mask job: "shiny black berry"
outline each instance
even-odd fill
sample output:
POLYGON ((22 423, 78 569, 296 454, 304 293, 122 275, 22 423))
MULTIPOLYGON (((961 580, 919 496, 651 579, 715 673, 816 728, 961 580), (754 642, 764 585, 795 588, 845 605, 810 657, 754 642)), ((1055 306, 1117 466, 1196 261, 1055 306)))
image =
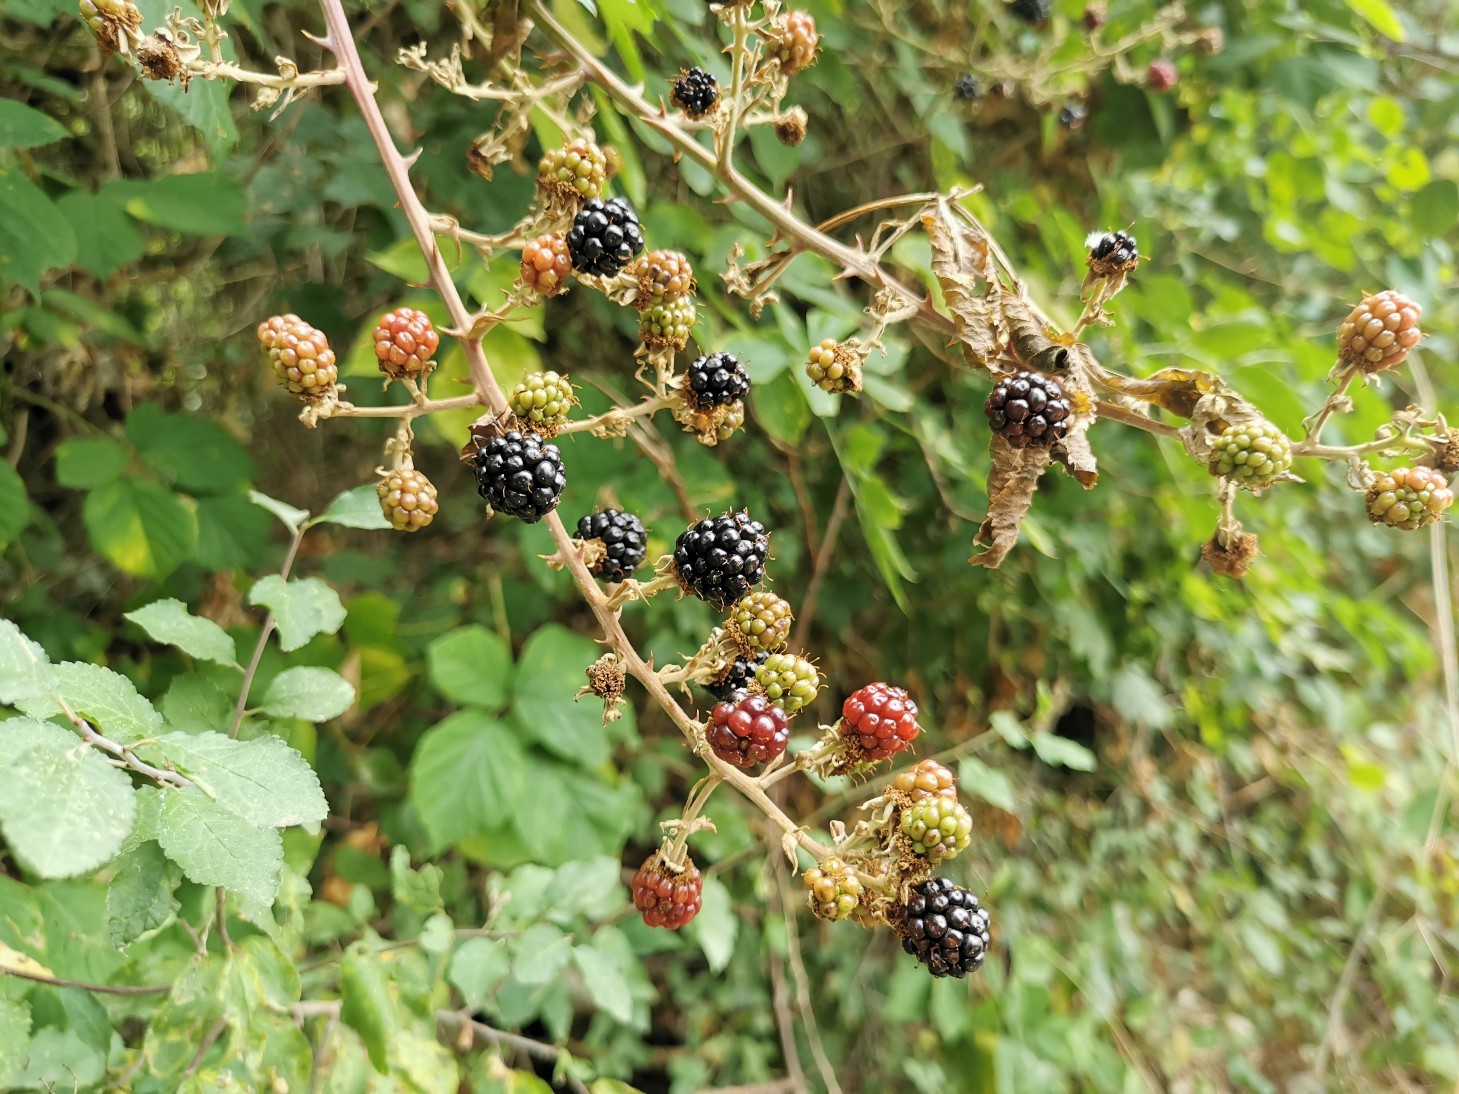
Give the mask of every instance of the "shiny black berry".
POLYGON ((1091 243, 1089 256, 1091 260, 1115 265, 1124 265, 1135 260, 1138 256, 1137 242, 1133 236, 1123 231, 1101 233, 1091 243))
POLYGON ((978 98, 982 93, 982 85, 980 80, 970 74, 962 74, 953 86, 953 97, 959 101, 969 101, 978 98))
POLYGON ((566 239, 573 268, 581 273, 614 276, 644 249, 644 242, 638 216, 624 198, 588 200, 577 215, 566 239))
POLYGON ((717 352, 699 358, 689 366, 685 384, 686 398, 695 409, 726 405, 739 401, 749 392, 751 383, 744 366, 737 358, 727 352, 717 352))
POLYGON ((554 444, 546 444, 535 434, 524 434, 513 431, 490 439, 477 451, 475 471, 479 493, 495 510, 518 518, 527 523, 535 523, 557 507, 566 482, 564 469, 559 449, 554 444))
POLYGON ((577 538, 585 541, 599 540, 604 548, 604 554, 591 567, 593 573, 605 581, 614 582, 626 579, 646 560, 646 533, 642 522, 636 515, 615 509, 607 509, 580 518, 577 527, 577 538))
POLYGON ((926 965, 933 976, 963 978, 983 965, 990 942, 990 922, 988 912, 980 907, 977 897, 943 877, 932 877, 913 888, 895 923, 905 951, 926 965))
POLYGON ((999 380, 985 403, 985 411, 992 428, 1016 448, 1051 445, 1062 439, 1069 431, 1072 409, 1058 382, 1051 377, 1025 370, 999 380))
POLYGON ((679 580, 686 590, 717 608, 724 609, 762 581, 769 548, 769 537, 763 525, 752 519, 744 510, 703 520, 688 528, 678 538, 674 552, 674 564, 679 580))
POLYGON ((720 700, 735 701, 744 693, 750 681, 754 679, 757 668, 768 658, 769 653, 762 651, 750 659, 742 655, 737 657, 721 676, 705 685, 706 690, 720 700))
POLYGON ((717 106, 720 96, 717 80, 713 75, 698 67, 693 67, 679 75, 673 84, 670 100, 690 118, 697 119, 710 114, 717 106))

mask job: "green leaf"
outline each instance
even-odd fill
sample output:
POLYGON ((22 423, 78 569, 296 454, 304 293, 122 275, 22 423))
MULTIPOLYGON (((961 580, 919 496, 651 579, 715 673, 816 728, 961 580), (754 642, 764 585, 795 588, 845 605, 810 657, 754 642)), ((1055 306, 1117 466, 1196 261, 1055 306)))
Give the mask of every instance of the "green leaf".
POLYGON ((310 524, 331 523, 350 528, 373 530, 391 528, 381 508, 379 495, 374 485, 365 484, 342 493, 332 500, 326 510, 313 520, 310 524))
POLYGON ((30 1042, 31 1014, 29 1005, 22 1001, 13 1001, 0 997, 0 1082, 6 1082, 25 1065, 28 1055, 30 1042))
POLYGON ((205 670, 174 678, 159 703, 160 710, 168 726, 173 729, 199 733, 229 725, 237 697, 237 677, 222 670, 205 670))
POLYGON ((979 797, 990 804, 1009 813, 1016 812, 1016 800, 1012 780, 1007 773, 993 768, 974 756, 967 756, 959 761, 961 788, 979 797))
POLYGON ((35 295, 39 295, 41 275, 48 270, 65 268, 73 262, 77 253, 76 237, 69 223, 47 196, 17 171, 0 172, 0 277, 18 282, 35 295))
POLYGON ((143 1044, 143 1053, 153 1073, 164 1077, 181 1073, 196 1055, 198 1046, 217 1022, 224 1017, 222 994, 225 960, 218 957, 205 957, 183 966, 166 1000, 151 1017, 143 1044))
POLYGON ((616 956, 589 946, 578 946, 573 949, 572 960, 582 974, 584 982, 595 1005, 620 1022, 629 1023, 633 1014, 633 1002, 630 988, 616 956))
POLYGON ((234 640, 219 626, 211 620, 192 615, 181 601, 174 598, 155 602, 125 614, 125 618, 137 624, 155 641, 176 646, 193 658, 225 665, 237 665, 237 652, 234 640))
POLYGON ((172 923, 180 906, 174 894, 176 884, 162 850, 155 841, 147 840, 121 856, 115 863, 115 873, 107 888, 106 913, 111 945, 120 949, 172 923))
POLYGON ((75 1030, 47 1026, 36 1031, 31 1041, 28 1060, 24 1069, 11 1077, 14 1090, 75 1091, 94 1089, 102 1080, 106 1061, 102 1051, 82 1038, 75 1030))
POLYGON ((30 503, 24 483, 17 472, 6 462, 0 459, 0 545, 13 541, 30 522, 30 503))
POLYGON ((186 174, 167 174, 152 180, 120 180, 109 183, 99 192, 106 197, 120 202, 128 214, 140 220, 187 234, 210 236, 238 234, 243 229, 247 197, 244 188, 234 179, 215 172, 186 174))
POLYGON ((57 447, 56 479, 64 486, 81 489, 92 489, 116 481, 126 470, 128 459, 125 449, 114 441, 104 437, 71 438, 57 447))
POLYGON ((560 929, 549 924, 536 924, 525 931, 514 943, 513 975, 518 982, 531 985, 544 984, 556 978, 572 957, 572 944, 560 929))
POLYGON ((63 878, 89 872, 114 857, 131 829, 136 810, 135 795, 129 777, 109 764, 102 754, 77 739, 71 748, 43 743, 18 757, 6 768, 6 792, 0 796, 0 829, 13 851, 44 878, 63 878))
POLYGON ((804 395, 792 375, 783 371, 767 384, 756 384, 750 392, 750 403, 755 419, 771 437, 787 445, 796 445, 811 422, 811 411, 804 395))
POLYGON ((341 1017, 345 1024, 354 1029, 364 1042, 373 1065, 382 1073, 389 1071, 389 1041, 399 1022, 396 1006, 391 996, 388 982, 377 960, 353 946, 341 959, 340 972, 341 1017))
POLYGON ((1406 42, 1406 33, 1402 23, 1387 0, 1345 0, 1348 8, 1369 24, 1381 34, 1399 43, 1406 42))
POLYGON ((74 189, 60 197, 56 203, 58 209, 72 227, 77 243, 76 263, 97 279, 105 279, 120 268, 139 259, 143 254, 145 242, 142 234, 116 201, 74 189))
POLYGON ((495 633, 476 624, 449 632, 432 642, 427 649, 428 676, 432 685, 446 697, 457 703, 472 704, 494 711, 505 704, 510 686, 512 665, 511 652, 506 642, 495 633))
POLYGON ((594 642, 553 623, 536 630, 523 648, 518 666, 513 710, 520 725, 554 754, 591 768, 607 759, 608 740, 602 729, 601 704, 579 704, 574 700, 587 666, 597 659, 600 651, 594 642))
POLYGON ((511 961, 506 944, 502 940, 483 938, 468 938, 456 949, 449 966, 447 978, 461 995, 467 1006, 476 1011, 485 1008, 493 991, 509 974, 511 961))
POLYGON ((711 971, 717 974, 726 968, 733 953, 739 928, 739 920, 734 911, 731 895, 725 885, 715 877, 704 880, 701 909, 686 929, 697 942, 704 953, 711 971))
POLYGON ((0 721, 0 771, 34 748, 42 746, 65 750, 75 746, 79 740, 76 734, 53 723, 39 721, 32 718, 18 717, 0 721))
POLYGON ((269 539, 271 524, 267 515, 243 495, 227 495, 219 497, 204 497, 197 500, 198 541, 196 559, 200 566, 211 571, 257 568, 269 539))
POLYGON ((36 643, 26 637, 14 623, 0 618, 0 703, 15 706, 26 700, 43 701, 54 694, 58 687, 53 669, 44 650, 36 643))
POLYGON ((309 512, 287 504, 255 490, 249 490, 248 499, 254 504, 264 509, 279 519, 290 532, 297 532, 303 523, 309 516, 309 512))
POLYGON ((525 780, 525 763, 522 750, 510 726, 475 710, 462 710, 425 732, 417 745, 411 763, 410 798, 435 848, 441 849, 505 823, 522 800, 525 780))
POLYGON ((1061 766, 1080 771, 1092 771, 1098 766, 1094 753, 1084 746, 1051 732, 1040 732, 1031 738, 1032 747, 1042 761, 1053 766, 1061 766))
POLYGON ((354 688, 333 670, 316 667, 295 667, 284 671, 274 678, 265 694, 261 709, 274 717, 289 718, 300 718, 313 722, 324 722, 343 714, 355 702, 354 688))
POLYGON ((303 756, 277 736, 268 735, 245 741, 234 740, 219 732, 173 733, 162 736, 148 751, 158 752, 178 770, 204 788, 219 805, 259 828, 285 827, 322 821, 329 810, 317 776, 303 756))
POLYGON ((166 855, 180 866, 189 879, 201 885, 220 886, 243 897, 271 906, 278 891, 283 855, 279 832, 254 826, 192 788, 168 789, 163 792, 158 840, 166 855))
POLYGON ((67 132, 61 125, 45 114, 14 99, 2 99, 0 103, 0 148, 12 148, 23 149, 41 146, 66 138, 67 132))
POLYGON ((279 575, 271 575, 260 580, 252 587, 248 598, 250 604, 267 606, 273 611, 280 638, 280 646, 286 652, 298 649, 319 633, 336 633, 345 620, 346 612, 337 593, 318 577, 287 581, 279 575))
POLYGON ((189 557, 196 545, 197 529, 194 514, 176 495, 158 484, 142 479, 128 478, 111 482, 95 490, 86 499, 83 515, 93 546, 124 573, 160 580, 167 576, 189 557))
POLYGON ((166 413, 155 403, 143 403, 130 413, 125 423, 125 433, 142 458, 169 480, 191 492, 225 493, 245 483, 252 474, 252 463, 244 447, 217 424, 195 415, 166 413))
POLYGON ((60 695, 74 711, 99 727, 104 735, 124 744, 154 735, 162 730, 162 718, 151 703, 141 696, 132 682, 120 674, 100 666, 78 662, 65 662, 55 666, 54 671, 60 695))

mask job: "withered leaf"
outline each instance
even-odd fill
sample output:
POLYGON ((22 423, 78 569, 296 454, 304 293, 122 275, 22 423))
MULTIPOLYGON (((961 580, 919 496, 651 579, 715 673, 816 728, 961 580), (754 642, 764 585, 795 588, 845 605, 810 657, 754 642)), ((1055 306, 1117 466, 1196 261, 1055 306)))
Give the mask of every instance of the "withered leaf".
POLYGON ((1021 522, 1031 506, 1039 479, 1052 460, 1050 450, 1040 447, 1016 448, 1000 435, 994 434, 989 442, 993 463, 988 482, 989 503, 988 512, 974 539, 974 544, 987 549, 970 557, 970 565, 997 568, 1017 542, 1021 522))
POLYGON ((1003 344, 1002 287, 992 270, 987 237, 964 224, 951 222, 945 205, 939 205, 937 212, 924 215, 923 224, 932 245, 932 271, 938 278, 967 362, 974 367, 989 369, 1001 354, 1003 344))

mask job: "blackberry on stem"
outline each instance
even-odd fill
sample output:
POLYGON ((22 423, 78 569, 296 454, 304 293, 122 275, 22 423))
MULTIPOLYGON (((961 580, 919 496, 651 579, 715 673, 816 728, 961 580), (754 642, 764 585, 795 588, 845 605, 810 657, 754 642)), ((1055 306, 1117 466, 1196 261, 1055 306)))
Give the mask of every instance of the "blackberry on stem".
POLYGON ((1050 446, 1063 439, 1069 432, 1072 407, 1058 382, 1051 377, 1033 371, 1023 370, 999 380, 985 403, 985 412, 994 431, 1015 448, 1034 446, 1050 446))
POLYGON ((913 887, 897 919, 896 928, 902 939, 903 949, 927 966, 932 976, 940 978, 950 976, 960 979, 982 966, 990 943, 990 919, 986 909, 982 909, 976 896, 944 877, 933 877, 913 887))
POLYGON ((577 215, 566 239, 574 270, 582 273, 612 277, 644 250, 644 242, 638 216, 624 198, 605 199, 588 200, 577 215))
POLYGON ((692 119, 699 119, 713 112, 718 105, 720 93, 716 78, 702 68, 695 66, 681 73, 673 83, 670 101, 692 119))
POLYGON ((603 544, 604 554, 591 568, 594 574, 605 581, 614 582, 625 580, 646 560, 646 530, 637 515, 611 508, 581 517, 577 525, 577 538, 584 540, 598 540, 603 544))
POLYGON ((475 467, 479 495, 497 511, 516 517, 526 523, 536 523, 557 507, 565 486, 565 473, 560 452, 556 445, 544 443, 537 435, 512 431, 489 439, 477 452, 475 467))
POLYGON ((744 366, 734 355, 726 352, 718 352, 697 358, 688 368, 684 388, 687 400, 695 410, 731 404, 742 400, 749 392, 751 383, 744 366))
POLYGON ((732 701, 743 696, 750 681, 755 678, 757 670, 769 656, 769 652, 760 652, 751 657, 738 655, 719 678, 705 685, 707 690, 718 699, 732 701))
POLYGON ((676 542, 673 558, 678 579, 685 590, 720 609, 737 600, 762 581, 769 548, 769 536, 763 525, 743 510, 699 521, 681 533, 676 542))

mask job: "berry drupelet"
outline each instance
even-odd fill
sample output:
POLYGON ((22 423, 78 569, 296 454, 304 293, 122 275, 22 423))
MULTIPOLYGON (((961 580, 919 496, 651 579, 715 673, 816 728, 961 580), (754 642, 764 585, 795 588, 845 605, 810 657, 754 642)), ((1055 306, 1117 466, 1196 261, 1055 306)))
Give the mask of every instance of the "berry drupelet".
POLYGON ((749 695, 734 701, 721 701, 712 709, 706 728, 706 739, 715 755, 733 766, 744 768, 774 760, 784 752, 789 739, 788 716, 785 710, 759 695, 749 695))
POLYGON ((697 66, 681 73, 672 85, 671 102, 692 119, 704 118, 715 110, 721 97, 716 77, 697 66))
POLYGON ((577 538, 584 541, 598 540, 604 548, 603 556, 594 563, 591 569, 595 576, 611 583, 627 579, 646 559, 646 531, 640 519, 636 515, 611 508, 581 517, 577 525, 577 538))
POLYGON ((673 558, 678 579, 685 590, 721 610, 740 598, 763 580, 769 548, 769 536, 763 525, 742 510, 702 520, 684 531, 676 542, 673 558))
POLYGON ((977 897, 944 877, 934 877, 914 886, 895 923, 905 951, 926 965, 933 976, 963 978, 983 965, 990 942, 990 923, 987 910, 980 908, 977 897))
POLYGON ((1058 382, 1045 374, 1024 370, 999 380, 985 403, 985 412, 994 431, 1015 448, 1034 446, 1051 446, 1066 436, 1070 427, 1071 405, 1058 382))
POLYGON ((574 269, 581 273, 612 277, 644 250, 644 242, 638 216, 624 198, 614 198, 605 200, 596 198, 588 201, 577 215, 565 238, 574 269))
POLYGON ((566 481, 560 453, 555 445, 545 443, 535 434, 512 431, 489 439, 477 452, 475 468, 479 494, 495 510, 520 519, 526 523, 536 523, 558 506, 566 481))
POLYGON ((727 405, 740 401, 749 392, 751 383, 744 366, 735 356, 726 352, 717 352, 697 358, 689 367, 685 378, 684 389, 686 399, 695 410, 727 405))

